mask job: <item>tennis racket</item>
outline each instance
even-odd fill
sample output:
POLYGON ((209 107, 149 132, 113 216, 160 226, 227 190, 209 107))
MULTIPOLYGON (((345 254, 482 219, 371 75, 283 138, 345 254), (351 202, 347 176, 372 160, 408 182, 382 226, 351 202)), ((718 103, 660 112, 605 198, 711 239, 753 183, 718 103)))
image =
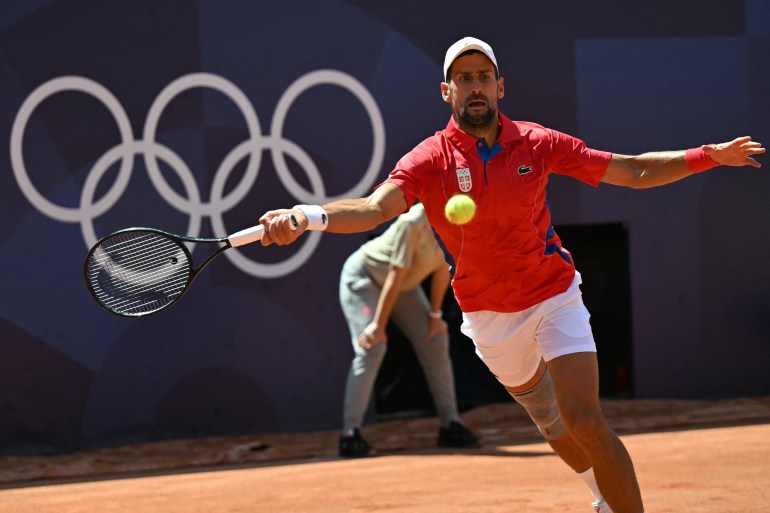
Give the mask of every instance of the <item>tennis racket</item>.
MULTIPOLYGON (((213 260, 227 250, 261 240, 264 230, 261 224, 222 238, 201 238, 176 235, 152 228, 129 228, 120 230, 101 239, 90 249, 85 262, 84 271, 85 283, 90 293, 100 306, 114 314, 127 317, 139 317, 159 312, 176 303, 186 293, 196 276, 213 260), (197 267, 193 268, 192 255, 183 242, 223 244, 197 267)), ((291 216, 294 229, 298 226, 295 218, 291 216)))

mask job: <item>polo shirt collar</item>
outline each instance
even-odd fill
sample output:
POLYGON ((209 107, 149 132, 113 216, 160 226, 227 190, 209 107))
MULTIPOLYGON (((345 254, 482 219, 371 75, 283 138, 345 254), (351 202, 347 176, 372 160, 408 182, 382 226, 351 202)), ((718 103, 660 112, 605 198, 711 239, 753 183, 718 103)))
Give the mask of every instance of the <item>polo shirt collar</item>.
MULTIPOLYGON (((472 136, 461 130, 454 117, 450 115, 450 119, 445 130, 445 133, 451 142, 465 152, 469 152, 473 148, 475 148, 478 138, 472 136)), ((522 138, 521 132, 515 122, 511 120, 501 113, 498 113, 498 124, 501 128, 500 134, 496 142, 503 146, 522 138)))

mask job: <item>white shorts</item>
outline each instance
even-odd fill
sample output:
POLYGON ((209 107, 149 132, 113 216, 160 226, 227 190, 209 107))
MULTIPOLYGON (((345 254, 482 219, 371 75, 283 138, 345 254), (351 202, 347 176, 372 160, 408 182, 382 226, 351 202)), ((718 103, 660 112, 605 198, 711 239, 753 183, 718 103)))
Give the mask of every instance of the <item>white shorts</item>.
POLYGON ((476 353, 502 385, 514 387, 524 384, 535 375, 541 359, 548 361, 563 355, 581 352, 597 352, 589 321, 590 315, 583 303, 579 286, 582 280, 578 272, 568 290, 520 312, 508 313, 481 311, 463 314, 462 332, 472 340, 476 348, 476 353))

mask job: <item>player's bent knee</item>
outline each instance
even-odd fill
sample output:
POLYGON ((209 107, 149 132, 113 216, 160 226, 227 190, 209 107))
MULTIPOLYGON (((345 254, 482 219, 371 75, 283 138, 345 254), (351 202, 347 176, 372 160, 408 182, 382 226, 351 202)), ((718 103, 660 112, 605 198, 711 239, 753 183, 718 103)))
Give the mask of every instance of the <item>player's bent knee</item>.
POLYGON ((600 412, 584 410, 574 414, 566 411, 563 416, 563 420, 572 437, 579 441, 583 441, 590 442, 596 439, 609 430, 600 412))
POLYGON ((567 429, 562 419, 556 399, 553 382, 550 372, 547 369, 542 379, 530 390, 523 392, 509 392, 516 402, 523 406, 544 437, 548 440, 557 440, 567 433, 567 429))

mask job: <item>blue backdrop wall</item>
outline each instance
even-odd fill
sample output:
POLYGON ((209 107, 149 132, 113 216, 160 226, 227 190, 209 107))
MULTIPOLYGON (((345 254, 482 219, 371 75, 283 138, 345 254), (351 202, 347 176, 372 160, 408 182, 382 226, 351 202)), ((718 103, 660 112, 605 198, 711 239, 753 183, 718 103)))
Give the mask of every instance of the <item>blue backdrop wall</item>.
MULTIPOLYGON (((770 4, 761 0, 537 2, 491 2, 480 9, 465 2, 286 1, 278 2, 35 0, 3 0, 0 4, 0 440, 2 453, 70 449, 170 437, 334 428, 339 424, 343 383, 352 352, 337 301, 337 281, 342 262, 368 235, 314 235, 291 248, 248 247, 233 251, 209 267, 182 302, 160 315, 138 320, 118 319, 97 307, 83 286, 82 267, 88 247, 100 237, 124 226, 152 226, 188 235, 219 236, 252 225, 268 209, 368 194, 404 152, 446 124, 449 112, 438 93, 445 47, 466 34, 483 38, 495 48, 507 88, 502 110, 512 118, 534 121, 582 137, 591 147, 623 153, 682 148, 749 135, 770 144, 770 4)), ((692 397, 770 394, 770 280, 767 201, 770 179, 767 169, 718 169, 659 190, 629 191, 605 186, 594 189, 568 180, 554 181, 550 194, 555 224, 623 223, 628 227, 635 395, 642 397, 692 397)))

